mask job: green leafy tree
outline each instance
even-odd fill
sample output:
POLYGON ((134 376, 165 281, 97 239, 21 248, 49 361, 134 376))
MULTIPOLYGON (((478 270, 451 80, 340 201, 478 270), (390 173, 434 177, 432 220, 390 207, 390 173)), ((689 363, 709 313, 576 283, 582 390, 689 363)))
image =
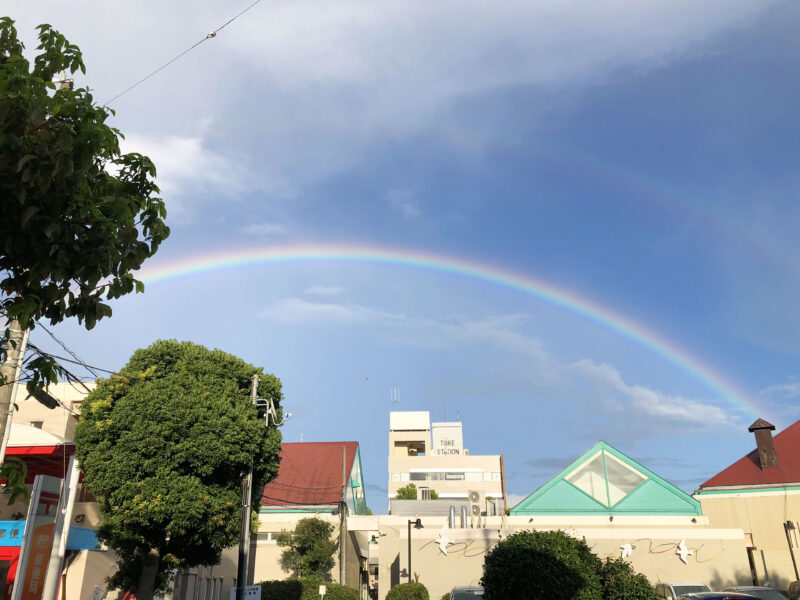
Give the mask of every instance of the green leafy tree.
MULTIPOLYGON (((132 275, 154 253, 170 232, 164 222, 166 211, 153 179, 157 171, 150 159, 137 153, 122 154, 119 147, 120 132, 106 123, 113 110, 95 103, 88 87, 72 89, 71 84, 53 82, 53 78, 86 71, 80 50, 49 25, 38 26, 39 51, 32 63, 23 56, 23 43, 18 39, 13 20, 5 16, 0 19, 0 196, 3 208, 0 223, 0 308, 11 324, 18 323, 22 329, 32 328, 38 319, 47 319, 53 324, 74 316, 90 330, 98 319, 112 315, 107 301, 144 288, 132 275)), ((29 391, 56 380, 59 370, 53 358, 43 354, 27 365, 32 374, 29 391)), ((9 338, 9 327, 5 328, 5 339, 9 338)), ((6 350, 0 347, 0 361, 6 350)))
POLYGON ((406 486, 402 487, 398 489, 396 494, 395 499, 400 500, 417 500, 417 489, 414 483, 410 483, 406 486))
POLYGON ((30 491, 25 484, 25 480, 27 476, 27 464, 19 458, 14 456, 7 457, 0 467, 0 478, 6 482, 2 486, 2 492, 9 495, 8 506, 12 505, 20 496, 26 500, 30 499, 30 491))
POLYGON ((222 550, 238 540, 242 479, 252 461, 254 473, 254 501, 264 483, 277 476, 281 437, 273 422, 265 428, 264 413, 253 406, 248 396, 252 374, 259 373, 258 398, 272 399, 280 416, 281 385, 279 379, 220 350, 209 350, 191 342, 159 341, 145 349, 137 350, 119 374, 101 382, 82 404, 80 420, 75 430, 76 454, 88 488, 97 498, 102 516, 97 536, 119 554, 119 571, 109 579, 113 588, 135 591, 138 600, 150 599, 154 591, 163 591, 176 568, 217 564, 222 550))
POLYGON ((658 600, 658 595, 645 575, 634 572, 631 564, 621 559, 607 559, 601 566, 600 573, 603 589, 603 600, 658 600))
POLYGON ((416 582, 408 583, 399 584, 391 588, 386 596, 386 600, 429 600, 429 594, 427 589, 423 584, 416 582))
POLYGON ((599 573, 602 562, 591 551, 583 540, 578 540, 561 531, 523 531, 512 535, 500 542, 487 553, 484 562, 484 573, 481 582, 486 600, 501 600, 505 598, 546 598, 550 600, 603 600, 602 582, 599 573))
POLYGON ((330 581, 330 572, 334 564, 334 554, 338 545, 330 538, 335 526, 318 518, 305 518, 298 521, 293 532, 283 530, 277 537, 277 545, 286 549, 281 552, 280 562, 283 569, 292 572, 295 577, 317 577, 330 581))

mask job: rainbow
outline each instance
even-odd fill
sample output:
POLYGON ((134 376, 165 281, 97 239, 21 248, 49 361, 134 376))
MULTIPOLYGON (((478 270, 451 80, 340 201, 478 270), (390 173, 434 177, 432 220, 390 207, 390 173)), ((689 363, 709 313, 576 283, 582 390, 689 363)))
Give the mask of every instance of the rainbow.
POLYGON ((510 271, 494 265, 466 259, 401 248, 327 244, 303 244, 249 248, 195 255, 144 268, 138 274, 138 278, 146 284, 156 284, 204 273, 256 265, 313 262, 337 262, 366 263, 424 269, 473 279, 525 293, 581 316, 639 344, 689 374, 737 408, 752 416, 760 416, 763 411, 750 400, 749 396, 708 366, 659 334, 591 300, 532 276, 510 271))

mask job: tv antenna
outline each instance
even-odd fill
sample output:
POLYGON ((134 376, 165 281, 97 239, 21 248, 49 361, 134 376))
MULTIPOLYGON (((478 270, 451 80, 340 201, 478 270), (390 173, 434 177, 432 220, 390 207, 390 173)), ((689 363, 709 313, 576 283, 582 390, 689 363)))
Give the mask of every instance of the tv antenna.
POLYGON ((391 391, 392 405, 395 410, 399 407, 399 392, 398 388, 394 387, 391 391))

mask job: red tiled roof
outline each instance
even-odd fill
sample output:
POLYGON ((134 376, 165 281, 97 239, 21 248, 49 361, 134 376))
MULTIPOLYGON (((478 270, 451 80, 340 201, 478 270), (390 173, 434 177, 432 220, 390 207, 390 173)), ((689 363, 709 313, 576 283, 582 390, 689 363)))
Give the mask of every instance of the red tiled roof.
POLYGON ((278 475, 274 480, 265 486, 262 492, 262 506, 313 505, 333 505, 341 502, 342 484, 342 447, 346 448, 346 470, 348 478, 351 472, 358 442, 320 442, 282 443, 282 457, 278 475))
POLYGON ((755 449, 747 455, 700 485, 701 489, 711 487, 800 483, 800 420, 773 437, 775 449, 778 459, 778 467, 761 469, 758 450, 755 449))

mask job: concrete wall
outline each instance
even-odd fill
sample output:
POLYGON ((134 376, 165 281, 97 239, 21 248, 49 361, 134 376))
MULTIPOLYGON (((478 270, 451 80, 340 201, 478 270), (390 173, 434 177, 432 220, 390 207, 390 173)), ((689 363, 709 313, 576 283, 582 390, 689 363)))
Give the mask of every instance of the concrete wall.
POLYGON ((698 494, 694 496, 702 503, 703 511, 714 527, 737 527, 744 531, 748 545, 752 548, 754 566, 759 582, 770 581, 771 586, 786 591, 790 582, 796 579, 795 573, 783 524, 787 521, 793 522, 796 528, 790 535, 796 559, 800 568, 800 502, 800 490, 783 490, 767 492, 734 492, 722 494, 698 494))
MULTIPOLYGON (((111 551, 106 550, 102 551, 80 551, 69 564, 66 570, 65 586, 58 598, 66 598, 66 600, 101 600, 108 595, 106 580, 117 570, 116 555, 111 551)), ((112 593, 116 597, 117 593, 112 593)))
POLYGON ((97 385, 93 382, 88 382, 83 385, 63 382, 47 386, 46 390, 49 394, 62 402, 66 407, 60 406, 53 409, 49 409, 36 400, 28 396, 24 385, 17 386, 15 401, 18 408, 14 413, 13 422, 26 425, 41 423, 42 430, 70 441, 74 439, 74 429, 77 422, 77 416, 75 415, 81 403, 88 394, 87 387, 90 391, 97 385))
MULTIPOLYGON (((455 586, 478 585, 482 572, 484 555, 504 537, 525 529, 564 530, 575 537, 584 538, 595 553, 602 557, 620 557, 622 545, 631 544, 632 553, 629 559, 635 569, 643 573, 652 581, 695 580, 709 584, 714 589, 748 580, 749 570, 743 532, 739 529, 718 529, 710 527, 704 519, 696 519, 696 523, 685 517, 622 517, 611 522, 607 518, 589 517, 560 518, 524 517, 487 517, 483 528, 449 529, 443 533, 454 542, 446 545, 447 555, 442 552, 438 543, 446 517, 423 518, 424 529, 411 529, 411 574, 427 587, 431 598, 437 598, 455 586), (684 564, 675 551, 683 539, 691 553, 684 564)), ((408 519, 392 516, 368 518, 351 517, 349 524, 350 529, 376 529, 379 541, 379 599, 384 599, 392 585, 408 581, 408 519)))
POLYGON ((407 457, 390 456, 388 463, 389 471, 388 494, 391 499, 399 489, 413 482, 417 488, 426 487, 436 490, 440 497, 466 497, 469 490, 476 490, 487 496, 502 498, 501 468, 499 455, 488 455, 486 456, 435 456, 407 457), (472 469, 474 473, 481 473, 481 480, 418 480, 412 481, 408 475, 413 468, 418 471, 461 472, 472 469), (405 474, 399 481, 392 478, 393 473, 405 474))

